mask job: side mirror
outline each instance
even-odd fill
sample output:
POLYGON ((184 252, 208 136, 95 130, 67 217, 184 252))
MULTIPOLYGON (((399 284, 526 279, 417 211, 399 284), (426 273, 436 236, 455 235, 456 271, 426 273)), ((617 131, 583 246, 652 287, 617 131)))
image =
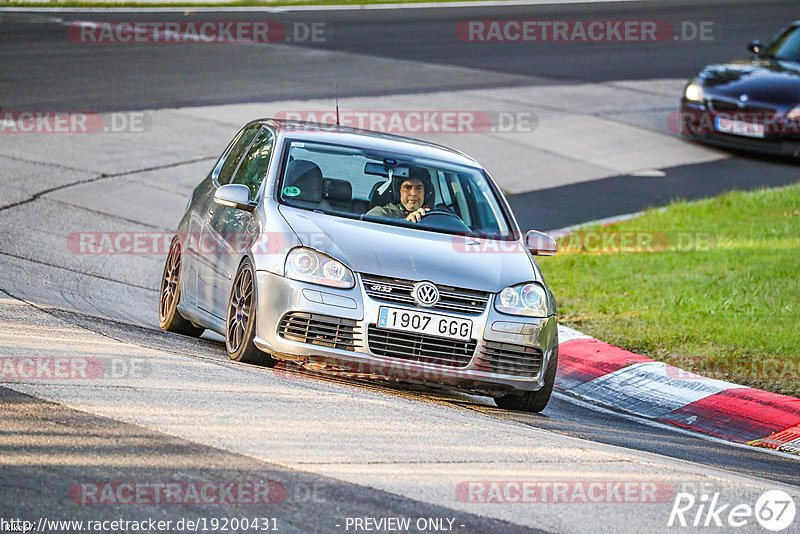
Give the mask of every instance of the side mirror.
POLYGON ((757 55, 759 54, 763 47, 763 43, 759 40, 753 40, 747 47, 747 49, 757 55))
POLYGON ((555 254, 558 249, 556 241, 550 236, 538 231, 532 230, 527 232, 525 238, 525 246, 533 255, 546 256, 551 256, 555 254))
POLYGON ((254 211, 257 205, 249 200, 250 190, 247 186, 239 184, 227 184, 219 187, 216 191, 214 197, 214 202, 220 205, 250 212, 254 211))

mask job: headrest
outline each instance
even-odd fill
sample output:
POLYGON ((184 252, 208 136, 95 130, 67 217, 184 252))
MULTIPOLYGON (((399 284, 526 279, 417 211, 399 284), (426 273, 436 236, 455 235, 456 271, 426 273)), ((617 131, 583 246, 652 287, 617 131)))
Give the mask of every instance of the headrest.
POLYGON ((345 180, 325 178, 323 181, 322 196, 325 199, 335 201, 350 201, 352 198, 352 186, 350 182, 345 180))
POLYGON ((314 202, 319 202, 322 197, 322 187, 323 179, 321 170, 318 165, 313 162, 305 160, 293 160, 288 163, 284 183, 284 187, 293 186, 299 189, 300 193, 293 199, 314 202))
POLYGON ((383 180, 374 184, 371 189, 369 197, 369 209, 378 206, 383 206, 392 202, 393 196, 393 191, 390 189, 385 190, 382 195, 378 192, 379 188, 383 185, 384 181, 383 180))

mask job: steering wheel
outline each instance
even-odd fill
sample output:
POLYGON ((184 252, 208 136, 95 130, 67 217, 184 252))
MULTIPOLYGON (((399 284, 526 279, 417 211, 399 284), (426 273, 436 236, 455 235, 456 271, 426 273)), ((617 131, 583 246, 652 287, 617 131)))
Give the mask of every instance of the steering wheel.
POLYGON ((426 213, 425 217, 429 217, 433 215, 443 215, 453 217, 463 222, 459 216, 453 212, 447 209, 443 208, 434 208, 427 212, 426 213))
POLYGON ((449 210, 441 208, 435 208, 425 214, 418 224, 434 228, 455 231, 469 231, 470 229, 457 214, 449 210))

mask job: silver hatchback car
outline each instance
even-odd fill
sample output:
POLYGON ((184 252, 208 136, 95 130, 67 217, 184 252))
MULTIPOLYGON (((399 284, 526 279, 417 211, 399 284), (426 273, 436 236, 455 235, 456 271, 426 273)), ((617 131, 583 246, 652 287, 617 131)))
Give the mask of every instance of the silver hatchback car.
POLYGON ((162 329, 197 337, 207 328, 225 336, 227 352, 233 360, 268 365, 287 360, 403 382, 432 384, 493 397, 500 408, 540 411, 548 404, 555 378, 558 354, 556 303, 532 255, 551 255, 557 251, 553 238, 533 230, 523 236, 502 193, 478 162, 455 150, 408 138, 327 125, 263 119, 246 124, 230 143, 209 175, 196 187, 169 250, 160 290, 159 319, 162 329))

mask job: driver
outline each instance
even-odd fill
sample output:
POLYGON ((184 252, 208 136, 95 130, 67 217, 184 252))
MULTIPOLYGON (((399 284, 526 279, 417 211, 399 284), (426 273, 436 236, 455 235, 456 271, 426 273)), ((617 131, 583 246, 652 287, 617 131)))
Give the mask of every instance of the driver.
POLYGON ((424 207, 425 197, 425 183, 430 179, 427 171, 419 167, 411 167, 409 170, 409 177, 402 182, 399 189, 400 195, 400 203, 390 203, 383 206, 376 206, 368 211, 367 215, 382 217, 397 218, 403 218, 407 221, 412 222, 419 222, 431 208, 424 207))

